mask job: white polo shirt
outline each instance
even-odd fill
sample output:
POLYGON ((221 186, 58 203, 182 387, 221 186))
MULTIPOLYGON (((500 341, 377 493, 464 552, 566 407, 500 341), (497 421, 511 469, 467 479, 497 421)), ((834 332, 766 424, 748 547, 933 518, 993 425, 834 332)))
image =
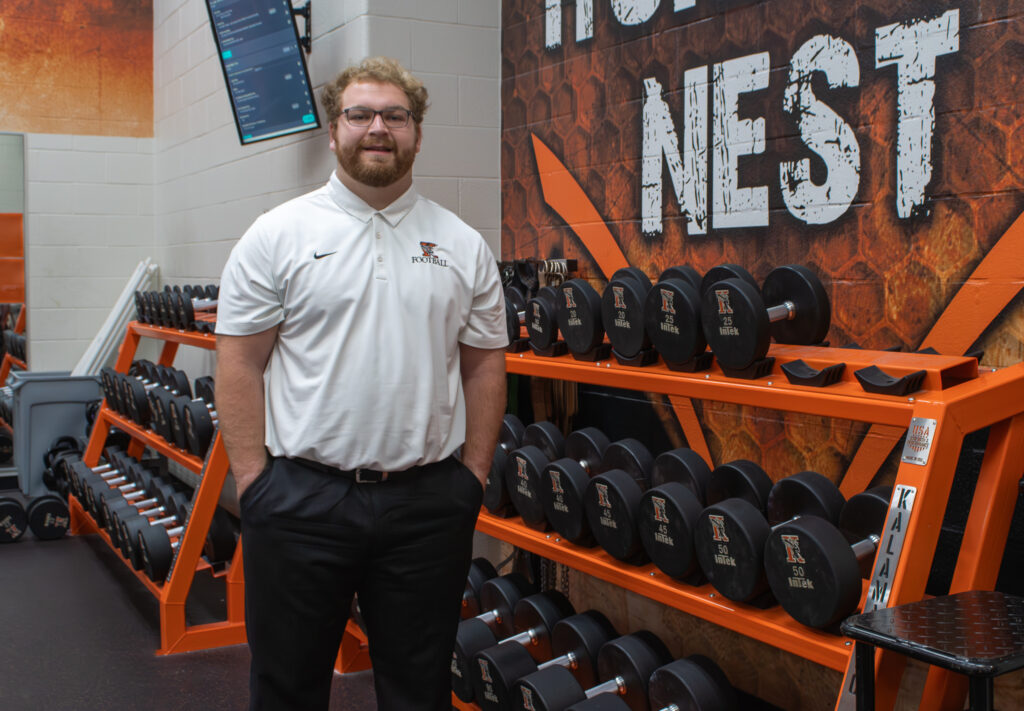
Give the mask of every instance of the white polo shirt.
POLYGON ((234 247, 221 277, 216 333, 244 337, 281 325, 266 372, 266 446, 272 455, 307 458, 344 469, 367 468, 395 471, 443 459, 465 441, 465 415, 458 343, 489 349, 507 346, 502 292, 495 259, 481 236, 449 211, 419 195, 413 187, 385 209, 377 211, 349 191, 333 173, 326 186, 288 202, 260 216, 234 247))

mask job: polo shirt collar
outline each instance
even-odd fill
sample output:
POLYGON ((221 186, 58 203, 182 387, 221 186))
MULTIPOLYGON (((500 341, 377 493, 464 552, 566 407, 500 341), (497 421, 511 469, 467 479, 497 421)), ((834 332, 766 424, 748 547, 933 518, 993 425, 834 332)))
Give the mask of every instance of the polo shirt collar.
POLYGON ((379 214, 393 227, 397 226, 406 215, 411 211, 419 197, 418 193, 413 185, 388 206, 380 210, 376 210, 344 185, 337 176, 336 172, 332 171, 327 186, 328 192, 336 204, 343 210, 364 223, 369 222, 375 214, 379 214))

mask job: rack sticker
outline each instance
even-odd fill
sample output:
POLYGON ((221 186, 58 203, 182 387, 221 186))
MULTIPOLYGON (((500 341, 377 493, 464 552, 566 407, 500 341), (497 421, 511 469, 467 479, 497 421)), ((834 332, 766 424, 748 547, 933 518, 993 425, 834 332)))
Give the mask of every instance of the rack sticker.
POLYGON ((911 421, 907 434, 901 460, 903 462, 923 466, 927 465, 937 425, 937 421, 933 419, 914 417, 911 421))

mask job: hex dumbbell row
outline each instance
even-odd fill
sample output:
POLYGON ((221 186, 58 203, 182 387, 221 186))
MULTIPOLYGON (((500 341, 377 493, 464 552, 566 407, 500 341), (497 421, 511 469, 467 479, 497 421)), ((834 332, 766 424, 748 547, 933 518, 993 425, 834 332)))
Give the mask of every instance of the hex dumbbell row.
POLYGON ((213 438, 218 419, 214 404, 214 390, 213 379, 207 375, 195 381, 195 399, 186 374, 179 370, 145 361, 137 361, 127 376, 107 367, 100 372, 106 400, 114 410, 142 426, 152 430, 172 445, 201 458, 205 457, 213 438))
POLYGON ((544 531, 550 525, 567 541, 584 547, 597 543, 619 561, 639 564, 649 559, 671 578, 694 584, 709 582, 726 598, 740 602, 771 601, 763 595, 778 586, 787 602, 782 606, 797 620, 813 626, 832 626, 836 609, 847 609, 859 599, 859 577, 853 574, 873 552, 880 522, 856 529, 862 541, 852 547, 839 544, 840 530, 851 531, 854 524, 839 522, 840 510, 866 511, 871 501, 884 519, 886 491, 861 494, 845 504, 835 484, 817 472, 805 471, 773 483, 761 467, 747 459, 728 462, 711 471, 700 456, 685 447, 662 453, 656 460, 639 441, 628 439, 609 444, 601 432, 591 427, 571 433, 564 441, 551 423, 536 423, 524 428, 517 418, 508 415, 495 461, 506 460, 505 482, 510 503, 527 525, 544 531), (776 581, 773 585, 767 561, 772 544, 776 550, 776 581), (815 581, 820 576, 843 579, 837 593, 835 583, 815 581), (812 557, 799 555, 801 535, 812 557), (824 608, 827 612, 807 612, 805 608, 824 608), (810 532, 798 528, 809 520, 810 532), (512 449, 521 430, 520 447, 512 449), (780 570, 798 564, 784 575, 780 570), (825 533, 814 527, 831 526, 825 533), (806 598, 822 598, 812 604, 806 598))
POLYGON ((140 322, 169 328, 184 330, 198 330, 205 333, 212 333, 215 321, 208 318, 196 318, 199 313, 215 317, 218 293, 218 289, 215 285, 199 286, 191 286, 167 285, 163 291, 135 291, 135 301, 137 318, 140 322))
MULTIPOLYGON (((185 494, 179 490, 175 479, 154 474, 147 467, 115 448, 106 450, 107 463, 96 467, 87 467, 81 460, 71 461, 73 454, 65 458, 65 470, 69 472, 70 488, 85 508, 110 535, 111 541, 122 553, 136 570, 144 570, 151 579, 158 582, 166 577, 191 511, 191 504, 185 494)), ((204 554, 211 563, 226 562, 234 554, 236 538, 234 527, 224 511, 218 508, 215 512, 204 542, 204 554)))
POLYGON ((694 269, 682 264, 665 270, 654 285, 640 268, 628 267, 615 271, 601 296, 585 279, 569 279, 555 290, 541 291, 523 306, 520 297, 509 299, 506 306, 510 338, 519 337, 521 325, 526 325, 534 352, 543 355, 558 355, 564 351, 554 348, 559 333, 575 359, 598 360, 613 355, 622 364, 642 366, 654 362, 658 354, 671 369, 691 371, 706 368, 710 362, 704 351, 708 343, 712 353, 728 373, 742 377, 758 377, 764 369, 757 365, 766 355, 770 341, 807 345, 823 342, 830 324, 830 303, 823 285, 812 271, 800 265, 785 265, 771 271, 759 289, 750 273, 737 265, 725 264, 712 268, 701 278, 694 269))

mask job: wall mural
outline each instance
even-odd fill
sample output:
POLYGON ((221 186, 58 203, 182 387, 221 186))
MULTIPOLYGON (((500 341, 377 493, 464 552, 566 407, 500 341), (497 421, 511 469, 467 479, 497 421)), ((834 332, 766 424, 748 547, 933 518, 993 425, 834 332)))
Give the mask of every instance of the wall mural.
MULTIPOLYGON (((760 281, 775 265, 803 263, 822 276, 832 304, 831 344, 910 350, 932 347, 948 355, 984 350, 983 363, 996 366, 1019 362, 1024 354, 1024 326, 1019 292, 1024 280, 1023 120, 1015 104, 1022 88, 1024 18, 1018 5, 1008 2, 707 0, 504 0, 502 109, 503 259, 572 257, 599 291, 614 270, 629 263, 655 278, 668 266, 687 263, 702 272, 724 261, 740 264, 760 281)), ((776 466, 778 477, 809 467, 842 478, 864 433, 851 423, 825 425, 774 413, 760 427, 718 416, 739 414, 734 408, 697 404, 713 461, 743 456, 776 466), (823 441, 793 435, 792 428, 806 425, 828 429, 823 441)), ((864 466, 873 473, 892 448, 885 444, 864 466)))
POLYGON ((36 133, 138 137, 153 137, 153 0, 121 2, 114 0, 69 0, 61 2, 40 2, 36 0, 3 0, 0 9, 0 130, 36 133))

